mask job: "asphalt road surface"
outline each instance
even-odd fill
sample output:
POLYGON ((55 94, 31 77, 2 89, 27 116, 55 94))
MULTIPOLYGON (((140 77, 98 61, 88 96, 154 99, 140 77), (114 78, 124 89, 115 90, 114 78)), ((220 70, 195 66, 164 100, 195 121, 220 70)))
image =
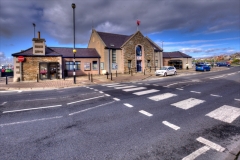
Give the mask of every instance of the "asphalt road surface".
POLYGON ((240 67, 233 67, 228 70, 217 72, 205 72, 201 74, 182 75, 163 77, 156 77, 147 81, 140 81, 133 83, 125 83, 98 85, 83 87, 72 88, 41 91, 18 91, 0 92, 0 159, 4 160, 13 159, 81 159, 85 160, 94 159, 98 160, 109 159, 117 160, 122 159, 126 160, 157 159, 163 160, 174 159, 218 160, 225 159, 228 152, 231 148, 240 144, 240 67))

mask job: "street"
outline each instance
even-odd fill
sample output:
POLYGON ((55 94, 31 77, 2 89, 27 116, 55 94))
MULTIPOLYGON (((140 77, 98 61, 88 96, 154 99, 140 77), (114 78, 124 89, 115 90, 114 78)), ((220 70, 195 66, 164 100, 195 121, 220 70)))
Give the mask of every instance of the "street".
POLYGON ((240 67, 233 67, 229 69, 217 72, 204 72, 200 74, 179 75, 164 77, 153 76, 153 79, 127 83, 110 83, 102 85, 96 85, 62 89, 31 91, 0 91, 0 159, 95 159, 99 160, 106 159, 133 159, 137 160, 148 159, 154 159, 166 160, 171 159, 222 160, 227 158, 229 150, 240 145, 240 67))

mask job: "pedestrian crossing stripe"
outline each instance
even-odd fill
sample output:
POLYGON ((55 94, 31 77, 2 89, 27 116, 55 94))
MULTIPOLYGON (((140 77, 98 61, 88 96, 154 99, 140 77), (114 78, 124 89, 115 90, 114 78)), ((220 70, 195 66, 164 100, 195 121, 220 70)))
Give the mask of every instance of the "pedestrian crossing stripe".
POLYGON ((234 120, 240 116, 240 108, 230 106, 226 105, 221 106, 220 108, 216 109, 213 111, 205 115, 215 119, 228 123, 232 123, 234 120))
POLYGON ((137 88, 123 89, 123 91, 128 92, 133 91, 146 89, 146 87, 137 87, 137 88))
POLYGON ((137 87, 135 86, 125 86, 121 87, 115 87, 115 89, 123 89, 137 87))
POLYGON ((103 86, 116 85, 120 83, 110 83, 108 84, 101 85, 103 86))
POLYGON ((126 86, 124 85, 110 85, 108 86, 106 87, 115 87, 126 86))
POLYGON ((147 97, 150 99, 156 101, 158 101, 170 98, 178 95, 170 93, 163 93, 165 94, 155 95, 157 96, 147 97))
POLYGON ((192 98, 190 98, 176 103, 170 104, 172 105, 179 108, 186 110, 190 108, 195 107, 195 106, 205 102, 206 101, 198 99, 192 98))
POLYGON ((139 95, 142 95, 148 94, 160 91, 155 89, 149 89, 151 90, 147 90, 133 93, 133 94, 141 96, 139 95))

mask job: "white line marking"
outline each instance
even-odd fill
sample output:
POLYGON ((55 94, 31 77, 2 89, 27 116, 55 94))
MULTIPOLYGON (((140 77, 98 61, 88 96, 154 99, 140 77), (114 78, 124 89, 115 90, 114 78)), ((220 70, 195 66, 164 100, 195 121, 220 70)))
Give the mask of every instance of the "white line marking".
POLYGON ((215 79, 220 78, 226 76, 224 75, 220 76, 209 78, 211 79, 215 79))
POLYGON ((87 111, 97 108, 101 106, 107 105, 115 102, 116 101, 111 101, 113 102, 110 102, 103 104, 93 107, 82 110, 81 110, 77 112, 70 113, 69 116, 71 116, 75 114, 81 113, 87 111))
POLYGON ((116 101, 120 101, 120 99, 116 98, 112 98, 116 101))
POLYGON ((202 92, 193 91, 191 91, 189 92, 196 93, 200 94, 202 92))
POLYGON ((4 102, 0 105, 4 106, 3 105, 7 103, 8 102, 4 102))
POLYGON ((104 93, 101 91, 99 91, 99 93, 104 93))
POLYGON ((23 91, 19 90, 18 93, 21 93, 23 91))
POLYGON ((110 85, 108 86, 106 87, 115 87, 126 86, 124 85, 110 85))
POLYGON ((177 130, 181 128, 177 126, 166 121, 161 122, 166 125, 175 130, 177 130))
POLYGON ((181 88, 175 88, 178 90, 184 90, 181 88))
POLYGON ((139 112, 145 115, 150 117, 151 116, 153 115, 143 110, 140 110, 139 112))
POLYGON ((109 94, 105 94, 105 96, 111 96, 109 94))
POLYGON ((169 87, 173 85, 178 84, 179 83, 173 83, 171 84, 170 84, 166 86, 163 87, 169 87))
POLYGON ((121 89, 130 88, 137 87, 135 86, 125 86, 123 87, 117 87, 114 89, 121 89))
POLYGON ((27 121, 14 122, 12 123, 0 124, 1 127, 6 126, 20 124, 29 123, 38 121, 42 121, 54 119, 62 118, 64 116, 55 116, 57 117, 46 118, 38 119, 27 121))
POLYGON ((118 83, 109 83, 111 84, 105 84, 101 86, 115 85, 120 84, 118 83))
POLYGON ((88 88, 92 90, 94 88, 88 88))
POLYGON ((210 148, 206 146, 204 146, 200 148, 189 155, 183 158, 182 160, 193 160, 202 154, 209 150, 210 148))
POLYGON ((124 89, 123 91, 127 92, 131 91, 142 90, 147 88, 145 87, 140 87, 136 88, 124 89))
POLYGON ((12 90, 10 91, 0 91, 0 93, 15 92, 18 92, 22 90, 12 90))
POLYGON ((233 75, 237 73, 230 73, 232 74, 227 74, 229 75, 233 75))
POLYGON ((144 84, 147 85, 151 85, 149 84, 144 84))
POLYGON ((213 94, 209 94, 212 96, 217 97, 221 97, 223 96, 213 94))
POLYGON ((160 91, 155 89, 149 89, 151 90, 142 91, 133 93, 133 94, 138 95, 138 96, 152 93, 160 91))
POLYGON ((240 99, 235 99, 233 100, 240 101, 240 99))
POLYGON ((228 123, 232 123, 236 118, 240 116, 240 108, 238 108, 226 105, 224 105, 219 108, 205 115, 215 119, 228 123))
POLYGON ((69 103, 66 104, 68 105, 76 103, 90 100, 100 98, 105 96, 97 96, 99 97, 95 97, 87 99, 82 100, 69 103))
POLYGON ((152 85, 154 86, 158 86, 160 85, 154 84, 152 85))
POLYGON ((134 107, 133 106, 127 103, 124 103, 124 105, 130 108, 134 107))
POLYGON ((172 105, 182 109, 185 109, 186 110, 202 103, 206 101, 198 99, 192 98, 190 98, 176 103, 170 104, 172 105))
POLYGON ((98 89, 94 89, 94 91, 98 91, 98 89))
POLYGON ((39 99, 27 100, 18 100, 21 101, 31 101, 44 100, 57 99, 55 98, 47 98, 45 99, 39 99))
POLYGON ((143 83, 139 83, 137 84, 141 84, 143 83))
POLYGON ((51 108, 60 107, 63 105, 56 105, 52 106, 40 107, 36 108, 32 108, 17 110, 7 111, 3 111, 3 113, 7 113, 18 112, 25 111, 36 110, 40 109, 51 108))
POLYGON ((178 95, 170 93, 163 93, 165 94, 155 95, 157 96, 147 97, 150 99, 156 101, 158 101, 170 98, 178 95))
POLYGON ((200 137, 199 136, 196 140, 208 146, 213 149, 217 150, 217 151, 222 152, 226 149, 224 148, 223 147, 219 145, 204 138, 200 137))

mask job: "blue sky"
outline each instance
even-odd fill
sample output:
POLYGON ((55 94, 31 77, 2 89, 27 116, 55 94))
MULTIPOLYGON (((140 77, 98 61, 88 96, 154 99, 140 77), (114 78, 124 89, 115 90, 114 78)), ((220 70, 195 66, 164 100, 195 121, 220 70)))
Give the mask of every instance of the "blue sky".
POLYGON ((150 38, 167 52, 174 51, 181 51, 195 58, 240 52, 240 0, 201 0, 197 1, 187 0, 109 0, 83 0, 79 1, 75 0, 71 1, 55 0, 0 0, 0 63, 11 61, 11 54, 27 49, 32 47, 32 39, 34 35, 32 22, 36 24, 36 37, 37 31, 41 31, 41 38, 45 38, 47 46, 73 47, 73 36, 72 25, 73 11, 71 7, 72 2, 76 4, 76 47, 87 47, 92 27, 98 31, 130 35, 136 33, 136 21, 138 18, 141 22, 139 29, 142 33, 150 38))

